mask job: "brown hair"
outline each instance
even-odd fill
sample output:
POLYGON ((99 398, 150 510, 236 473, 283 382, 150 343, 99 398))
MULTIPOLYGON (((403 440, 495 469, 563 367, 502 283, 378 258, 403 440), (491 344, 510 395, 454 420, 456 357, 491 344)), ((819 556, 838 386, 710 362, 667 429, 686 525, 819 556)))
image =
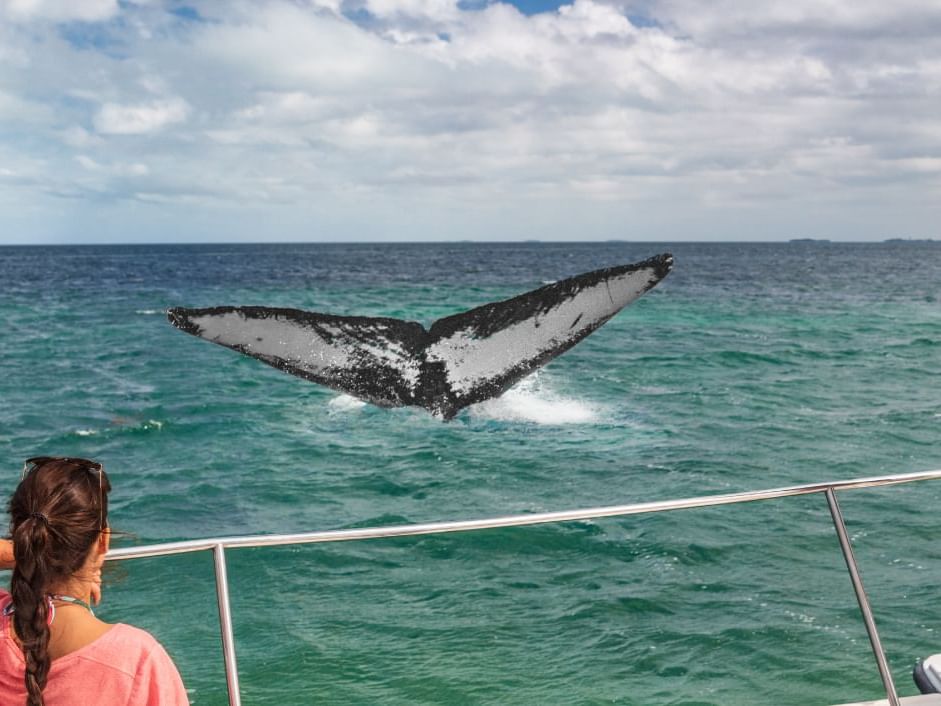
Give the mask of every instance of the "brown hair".
POLYGON ((87 459, 40 457, 27 460, 23 478, 9 501, 10 527, 15 563, 11 584, 14 628, 21 643, 26 664, 24 679, 27 692, 27 706, 44 706, 42 692, 46 684, 51 662, 48 652, 49 636, 47 595, 51 586, 72 576, 82 567, 93 545, 107 526, 107 495, 111 488, 102 466, 87 459))

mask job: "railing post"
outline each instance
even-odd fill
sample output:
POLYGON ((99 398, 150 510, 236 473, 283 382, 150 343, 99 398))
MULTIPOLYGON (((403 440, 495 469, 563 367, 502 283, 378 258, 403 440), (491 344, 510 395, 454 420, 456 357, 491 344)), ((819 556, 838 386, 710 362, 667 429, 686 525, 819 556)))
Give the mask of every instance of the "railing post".
POLYGON ((221 632, 227 685, 230 706, 241 706, 237 664, 232 619, 230 606, 224 545, 220 543, 213 547, 217 596, 221 632))
POLYGON ((861 610, 872 649, 876 660, 890 706, 900 706, 899 699, 890 670, 877 630, 873 614, 868 599, 866 595, 840 509, 833 488, 825 489, 825 494, 844 558, 847 566, 859 606, 861 610))

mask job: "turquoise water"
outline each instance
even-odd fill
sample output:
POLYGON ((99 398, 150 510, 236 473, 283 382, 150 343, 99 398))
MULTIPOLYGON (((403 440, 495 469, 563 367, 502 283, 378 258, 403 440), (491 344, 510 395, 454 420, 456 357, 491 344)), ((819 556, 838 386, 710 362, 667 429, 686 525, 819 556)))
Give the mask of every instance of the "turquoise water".
MULTIPOLYGON (((858 244, 526 244, 0 247, 0 453, 12 491, 24 457, 39 454, 87 455, 104 461, 114 483, 112 522, 133 543, 233 534, 281 532, 454 519, 642 501, 941 467, 941 245, 928 243, 858 244), (470 408, 448 424, 415 409, 378 410, 175 331, 162 316, 167 306, 278 305, 344 314, 398 316, 423 322, 592 268, 638 260, 663 251, 674 252, 677 267, 667 280, 588 339, 499 400, 470 408)), ((248 704, 832 704, 878 697, 881 686, 822 496, 742 506, 438 537, 229 552, 229 569, 244 700, 248 704)), ((841 503, 901 693, 916 693, 908 674, 914 659, 941 650, 941 546, 938 542, 940 483, 843 493, 841 503)), ((106 620, 131 622, 153 631, 175 658, 196 705, 226 702, 209 554, 125 562, 110 579, 101 613, 106 620)))

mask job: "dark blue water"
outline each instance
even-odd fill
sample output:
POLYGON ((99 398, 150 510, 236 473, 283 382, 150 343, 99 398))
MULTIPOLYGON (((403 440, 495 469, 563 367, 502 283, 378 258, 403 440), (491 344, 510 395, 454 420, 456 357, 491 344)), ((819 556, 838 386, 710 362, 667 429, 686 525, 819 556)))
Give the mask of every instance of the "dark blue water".
MULTIPOLYGON (((941 467, 941 245, 929 243, 852 244, 454 244, 0 247, 0 449, 12 491, 23 457, 39 454, 87 455, 104 461, 114 483, 112 523, 132 535, 126 542, 439 520, 632 502, 941 467), (470 408, 449 424, 414 409, 378 410, 175 331, 162 316, 167 306, 271 305, 335 313, 409 318, 424 322, 583 271, 646 258, 661 251, 674 252, 677 267, 667 280, 578 346, 497 401, 470 408)), ((879 696, 880 685, 823 499, 811 497, 745 506, 421 539, 229 552, 238 649, 246 704, 830 704, 879 696)), ((928 484, 846 493, 841 501, 901 692, 914 693, 908 674, 913 659, 939 650, 941 554, 936 511, 941 485, 928 484)), ((103 618, 146 626, 168 646, 197 705, 226 702, 209 555, 128 562, 107 589, 103 618)))

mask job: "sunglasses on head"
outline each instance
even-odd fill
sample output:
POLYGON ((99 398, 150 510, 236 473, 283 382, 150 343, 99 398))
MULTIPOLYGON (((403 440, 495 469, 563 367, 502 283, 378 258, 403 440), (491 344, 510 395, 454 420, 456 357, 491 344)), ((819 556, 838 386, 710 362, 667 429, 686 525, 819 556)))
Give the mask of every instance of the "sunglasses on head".
POLYGON ((83 470, 97 473, 99 477, 99 485, 101 482, 101 471, 104 469, 101 463, 96 462, 81 458, 71 457, 61 457, 39 456, 25 460, 21 480, 30 473, 50 462, 63 462, 71 464, 75 467, 75 470, 83 470))

